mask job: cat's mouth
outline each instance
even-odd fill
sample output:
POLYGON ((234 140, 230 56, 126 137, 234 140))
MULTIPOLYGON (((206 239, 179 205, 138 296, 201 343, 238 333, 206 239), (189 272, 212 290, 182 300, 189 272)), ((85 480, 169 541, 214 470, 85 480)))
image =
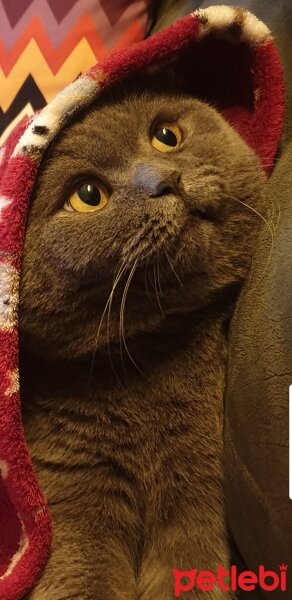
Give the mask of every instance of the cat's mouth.
POLYGON ((187 212, 190 217, 194 217, 200 220, 213 222, 218 219, 219 203, 212 201, 199 198, 201 197, 196 198, 195 194, 189 195, 183 189, 179 197, 182 202, 183 202, 187 212))
POLYGON ((174 287, 181 284, 181 279, 186 268, 186 263, 192 262, 192 270, 197 269, 198 246, 203 246, 212 234, 213 227, 218 218, 218 210, 210 204, 198 204, 193 203, 186 208, 181 219, 174 218, 163 221, 150 213, 144 218, 140 228, 123 244, 121 254, 116 253, 106 274, 103 271, 102 282, 98 268, 94 262, 88 266, 87 275, 88 279, 79 285, 79 291, 88 296, 96 294, 96 286, 101 284, 106 289, 110 287, 117 274, 122 278, 131 274, 132 287, 135 282, 139 285, 149 280, 149 287, 157 287, 159 278, 174 287))
POLYGON ((178 195, 171 194, 163 199, 166 204, 169 197, 170 203, 171 211, 161 210, 150 211, 144 216, 142 224, 133 235, 129 238, 122 251, 122 257, 127 261, 133 263, 137 258, 139 262, 147 262, 151 263, 159 255, 165 255, 165 252, 171 252, 173 248, 178 248, 185 232, 190 236, 199 237, 202 224, 206 223, 215 225, 219 219, 218 204, 196 201, 183 194, 178 195), (173 204, 178 202, 180 205, 179 211, 173 204))

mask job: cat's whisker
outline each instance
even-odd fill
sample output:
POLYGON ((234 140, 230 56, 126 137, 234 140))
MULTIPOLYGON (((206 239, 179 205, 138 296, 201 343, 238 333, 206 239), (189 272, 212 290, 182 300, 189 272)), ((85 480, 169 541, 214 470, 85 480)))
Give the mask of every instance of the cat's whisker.
MULTIPOLYGON (((258 281, 257 285, 259 285, 263 279, 268 268, 271 260, 275 243, 275 223, 269 221, 258 211, 243 201, 235 197, 231 196, 227 196, 228 198, 241 204, 254 213, 262 220, 268 231, 270 235, 270 248, 265 266, 261 273, 261 276, 258 281)), ((254 270, 252 265, 251 271, 250 269, 249 277, 248 281, 252 283, 252 279, 251 275, 254 270)), ((247 295, 253 290, 254 292, 255 286, 251 284, 250 289, 247 293, 247 295)))
POLYGON ((274 246, 274 232, 272 228, 271 223, 258 211, 253 207, 252 207, 243 201, 238 199, 238 198, 230 196, 227 197, 235 201, 236 201, 254 213, 263 221, 267 228, 270 234, 271 238, 271 245, 270 250, 266 264, 263 272, 262 275, 264 275, 269 265, 271 258, 274 246))
POLYGON ((127 345, 124 332, 124 325, 125 309, 126 301, 130 285, 137 267, 138 257, 137 257, 133 265, 128 277, 124 290, 121 303, 120 312, 120 334, 127 354, 133 364, 140 373, 144 376, 144 374, 132 356, 127 345))
MULTIPOLYGON (((119 329, 120 335, 120 350, 122 365, 125 373, 125 367, 123 361, 123 344, 128 356, 128 351, 127 345, 125 341, 124 328, 124 318, 125 306, 128 290, 133 276, 136 269, 137 258, 128 276, 124 289, 121 302, 120 311, 120 325, 119 329)), ((130 357, 132 361, 132 357, 130 356, 130 357)))
POLYGON ((107 313, 108 313, 107 318, 107 341, 109 345, 109 334, 110 316, 112 305, 114 294, 116 288, 116 284, 121 278, 126 269, 126 264, 124 263, 118 268, 117 268, 114 274, 113 284, 112 287, 105 310, 108 308, 107 313))
POLYGON ((248 209, 254 213, 265 223, 269 230, 272 237, 273 233, 271 227, 271 225, 267 219, 256 209, 238 198, 229 195, 226 197, 237 202, 244 206, 248 209))
POLYGON ((269 221, 271 225, 273 227, 274 235, 278 226, 281 214, 281 209, 279 201, 275 202, 277 199, 274 195, 270 194, 269 195, 269 205, 270 203, 272 209, 271 212, 268 208, 268 214, 270 218, 269 221))
POLYGON ((99 337, 103 321, 109 306, 112 300, 115 291, 117 286, 123 275, 126 269, 126 266, 123 262, 119 269, 117 274, 114 278, 111 290, 101 317, 94 344, 94 350, 89 375, 88 384, 90 383, 93 371, 94 363, 96 355, 97 349, 97 344, 99 337))
MULTIPOLYGON (((155 288, 155 286, 154 279, 152 279, 151 272, 150 270, 150 273, 148 277, 151 287, 154 292, 156 291, 155 288)), ((150 298, 151 296, 151 291, 150 293, 150 298)))
POLYGON ((157 300, 158 305, 161 313, 163 317, 165 316, 162 308, 159 296, 159 293, 157 283, 157 276, 156 272, 155 265, 153 265, 153 274, 154 280, 155 292, 157 300))
POLYGON ((159 259, 158 257, 157 268, 157 272, 158 284, 161 297, 163 297, 164 294, 163 293, 161 284, 160 273, 160 264, 159 259))
POLYGON ((180 283, 181 287, 185 287, 184 286, 181 280, 175 270, 173 264, 168 255, 165 249, 164 248, 164 252, 169 264, 172 271, 179 283, 180 283))
POLYGON ((276 230, 279 224, 281 216, 281 205, 276 195, 270 193, 269 196, 269 201, 272 203, 273 209, 272 223, 274 226, 274 232, 276 232, 276 230), (277 210, 277 215, 276 212, 276 208, 277 210))
MULTIPOLYGON (((114 276, 114 279, 112 290, 110 296, 109 295, 110 301, 108 306, 107 317, 107 341, 108 355, 110 364, 113 374, 118 382, 122 387, 124 387, 117 373, 112 360, 110 346, 110 341, 109 337, 110 329, 110 319, 112 304, 115 288, 115 283, 117 279, 119 276, 120 271, 122 267, 120 267, 117 274, 117 269, 114 276)), ((120 282, 120 277, 119 280, 120 282)))
POLYGON ((282 212, 281 214, 281 205, 278 199, 278 214, 276 223, 276 227, 278 227, 280 222, 281 216, 282 212))
POLYGON ((145 286, 146 292, 149 298, 151 299, 151 294, 150 294, 148 285, 147 276, 148 271, 149 257, 148 257, 146 261, 144 273, 145 286))
MULTIPOLYGON (((274 231, 275 233, 275 229, 276 225, 274 221, 275 213, 275 204, 273 199, 272 197, 270 198, 271 202, 271 206, 272 210, 270 218, 271 225, 273 225, 274 231)), ((268 214, 270 214, 270 210, 268 210, 268 214)))

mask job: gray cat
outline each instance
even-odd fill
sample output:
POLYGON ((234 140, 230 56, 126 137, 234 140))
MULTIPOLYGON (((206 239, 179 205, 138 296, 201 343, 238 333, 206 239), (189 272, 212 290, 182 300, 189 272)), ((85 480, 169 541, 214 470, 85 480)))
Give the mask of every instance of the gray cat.
MULTIPOLYGON (((174 570, 217 570, 218 565, 229 566, 229 555, 224 512, 222 473, 222 428, 227 326, 238 291, 248 271, 254 241, 264 207, 264 176, 256 155, 212 107, 186 96, 155 92, 117 92, 96 105, 63 132, 51 148, 42 165, 29 216, 22 270, 20 297, 21 360, 20 369, 25 432, 34 465, 52 514, 54 536, 52 554, 40 581, 29 596, 30 600, 169 600, 174 598, 174 570)), ((182 598, 198 598, 202 593, 186 579, 181 581, 182 598)), ((228 600, 232 595, 215 585, 208 595, 209 600, 228 600)))

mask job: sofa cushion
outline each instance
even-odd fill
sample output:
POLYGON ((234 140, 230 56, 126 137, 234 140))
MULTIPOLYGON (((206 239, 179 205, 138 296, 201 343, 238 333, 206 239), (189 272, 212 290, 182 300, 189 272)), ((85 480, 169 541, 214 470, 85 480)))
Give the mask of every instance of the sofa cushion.
POLYGON ((144 38, 149 25, 149 12, 151 0, 38 0, 25 0, 13 2, 9 0, 0 0, 0 134, 2 143, 14 125, 25 115, 31 114, 35 110, 41 108, 61 90, 83 72, 114 50, 120 49, 144 38))

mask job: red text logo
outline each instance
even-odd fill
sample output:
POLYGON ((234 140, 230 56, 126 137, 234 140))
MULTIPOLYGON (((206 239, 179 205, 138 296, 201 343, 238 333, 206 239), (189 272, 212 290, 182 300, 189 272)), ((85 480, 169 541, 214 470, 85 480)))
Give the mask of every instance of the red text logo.
POLYGON ((246 571, 239 573, 236 566, 231 566, 230 570, 225 569, 222 565, 219 565, 216 573, 211 571, 199 571, 195 569, 188 571, 173 569, 174 581, 174 591, 176 599, 184 595, 183 593, 194 589, 198 589, 204 592, 208 592, 213 590, 217 586, 224 591, 233 591, 242 590, 247 592, 255 590, 256 586, 266 592, 271 592, 277 590, 286 591, 287 587, 287 565, 283 564, 279 566, 279 573, 271 570, 266 570, 264 566, 260 564, 258 572, 246 571))

